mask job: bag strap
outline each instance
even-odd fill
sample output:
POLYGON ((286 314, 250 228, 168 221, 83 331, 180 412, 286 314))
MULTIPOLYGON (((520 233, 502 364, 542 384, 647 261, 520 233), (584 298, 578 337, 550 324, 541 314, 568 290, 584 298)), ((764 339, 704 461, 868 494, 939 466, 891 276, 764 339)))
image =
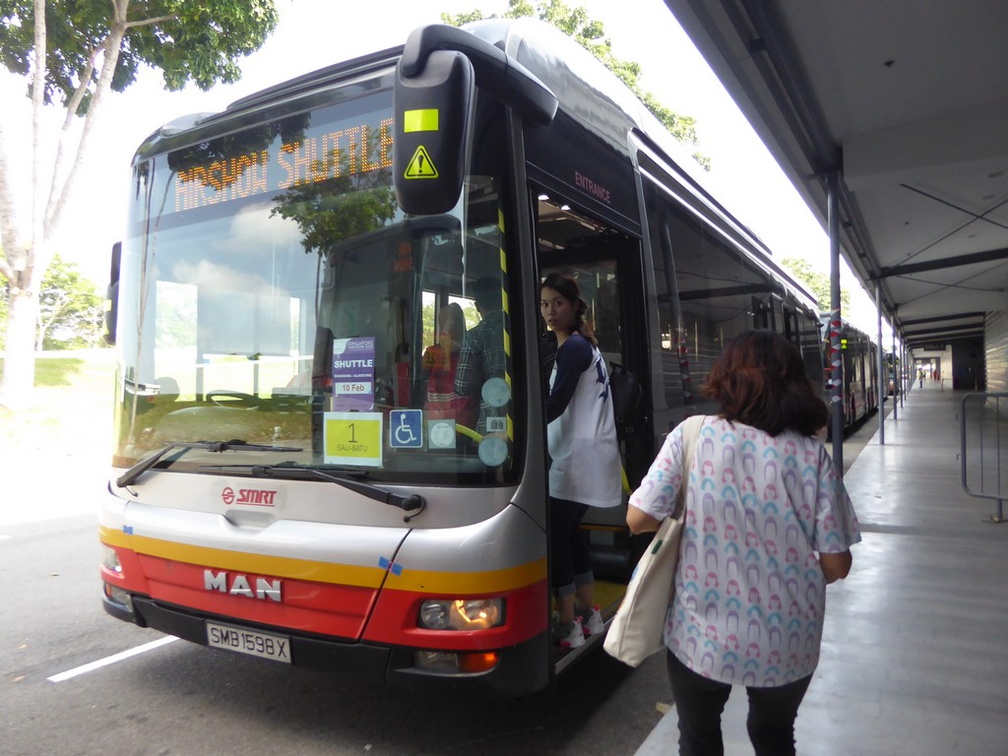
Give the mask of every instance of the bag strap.
POLYGON ((704 415, 692 415, 682 422, 683 428, 683 474, 682 483, 678 492, 675 517, 679 515, 686 506, 686 490, 688 483, 689 472, 692 466, 695 449, 705 417, 704 415))

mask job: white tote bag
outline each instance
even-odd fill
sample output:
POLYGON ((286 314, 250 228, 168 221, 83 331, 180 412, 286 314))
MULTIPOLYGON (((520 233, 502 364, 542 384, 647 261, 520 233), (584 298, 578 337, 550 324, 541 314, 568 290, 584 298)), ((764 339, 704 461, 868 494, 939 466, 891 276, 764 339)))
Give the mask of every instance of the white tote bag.
POLYGON ((663 520, 651 543, 639 561, 629 582, 625 596, 610 625, 603 646, 607 653, 633 667, 638 666, 644 659, 663 648, 663 632, 668 609, 673 594, 685 513, 685 490, 696 444, 704 417, 697 414, 685 420, 683 430, 683 484, 677 496, 678 503, 672 517, 663 520))

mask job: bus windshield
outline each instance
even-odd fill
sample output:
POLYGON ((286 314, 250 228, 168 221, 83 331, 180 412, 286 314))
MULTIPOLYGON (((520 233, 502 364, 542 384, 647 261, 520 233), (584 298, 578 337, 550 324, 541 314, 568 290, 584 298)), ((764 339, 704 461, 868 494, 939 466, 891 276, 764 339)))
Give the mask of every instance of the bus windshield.
MULTIPOLYGON (((207 471, 224 463, 352 470, 390 481, 505 482, 513 472, 514 411, 503 228, 502 172, 475 158, 456 209, 441 216, 406 216, 397 206, 391 178, 392 122, 391 72, 386 72, 243 112, 215 117, 181 135, 165 130, 142 147, 134 163, 134 194, 122 253, 118 335, 120 387, 115 464, 123 468, 171 444, 237 440, 276 449, 246 454, 237 444, 225 456, 201 447, 159 460, 158 469, 207 471)), ((494 128, 478 130, 472 142, 489 155, 506 151, 494 128)))

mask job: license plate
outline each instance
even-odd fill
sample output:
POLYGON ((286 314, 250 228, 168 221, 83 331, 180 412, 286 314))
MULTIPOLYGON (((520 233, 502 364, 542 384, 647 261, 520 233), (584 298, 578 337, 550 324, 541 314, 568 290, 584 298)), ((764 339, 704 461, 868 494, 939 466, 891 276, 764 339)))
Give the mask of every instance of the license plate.
POLYGON ((276 635, 234 626, 224 625, 206 621, 207 637, 208 646, 227 649, 250 655, 287 663, 291 663, 290 650, 290 639, 285 636, 276 635))

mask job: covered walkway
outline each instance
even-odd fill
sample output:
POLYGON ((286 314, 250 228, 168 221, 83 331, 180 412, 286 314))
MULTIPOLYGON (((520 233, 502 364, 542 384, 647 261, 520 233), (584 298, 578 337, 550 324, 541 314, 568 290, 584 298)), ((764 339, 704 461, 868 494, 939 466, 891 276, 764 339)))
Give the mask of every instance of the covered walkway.
MULTIPOLYGON (((1008 567, 1008 525, 988 522, 997 502, 969 497, 960 484, 960 436, 958 415, 964 393, 941 389, 940 383, 927 381, 909 393, 895 420, 886 420, 885 445, 879 445, 877 432, 849 467, 845 480, 861 523, 863 539, 853 550, 854 564, 850 577, 828 588, 826 624, 820 664, 797 718, 797 753, 812 756, 919 754, 1005 754, 1008 741, 1008 567)), ((723 718, 727 756, 753 753, 745 732, 746 698, 743 688, 734 688, 723 718)), ((677 719, 673 706, 637 752, 638 756, 677 754, 677 719)))

